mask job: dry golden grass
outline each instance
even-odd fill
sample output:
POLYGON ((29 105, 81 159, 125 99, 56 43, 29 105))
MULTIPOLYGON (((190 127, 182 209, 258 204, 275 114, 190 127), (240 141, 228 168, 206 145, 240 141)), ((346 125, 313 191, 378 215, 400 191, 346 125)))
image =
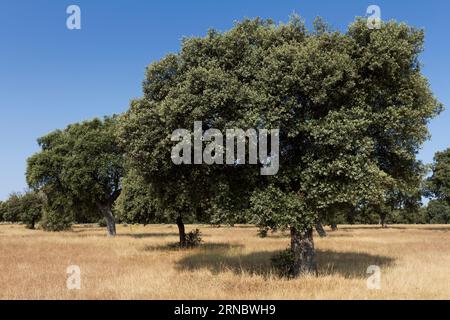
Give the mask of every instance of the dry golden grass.
MULTIPOLYGON (((105 237, 105 229, 92 226, 74 226, 73 231, 60 233, 27 230, 21 225, 0 225, 0 299, 420 299, 450 299, 450 226, 392 226, 386 229, 368 226, 340 226, 339 231, 330 232, 326 239, 315 238, 318 252, 319 276, 292 280, 279 279, 270 267, 270 258, 274 253, 287 247, 290 241, 287 235, 281 233, 271 234, 265 239, 257 238, 256 228, 245 226, 215 228, 200 225, 205 242, 201 247, 190 250, 171 250, 166 246, 177 241, 177 227, 170 225, 133 226, 118 226, 118 236, 113 239, 105 237), (82 290, 68 290, 66 286, 66 268, 70 265, 77 265, 81 267, 82 290), (382 272, 380 290, 368 290, 366 285, 367 277, 366 270, 369 265, 380 265, 382 272)), ((188 230, 199 226, 186 226, 188 230)))

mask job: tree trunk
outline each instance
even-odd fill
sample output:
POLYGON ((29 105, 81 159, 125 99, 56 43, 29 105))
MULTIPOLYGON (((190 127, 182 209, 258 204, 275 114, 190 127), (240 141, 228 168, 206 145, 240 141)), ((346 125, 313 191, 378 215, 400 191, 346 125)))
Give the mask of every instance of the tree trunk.
POLYGON ((179 233, 179 243, 180 247, 185 247, 186 245, 186 241, 185 226, 184 224, 181 216, 179 216, 176 221, 178 227, 179 233))
POLYGON ((317 268, 315 256, 315 252, 313 238, 313 230, 314 229, 310 228, 306 231, 302 232, 297 231, 296 227, 291 227, 291 251, 293 259, 293 263, 290 272, 290 276, 294 278, 301 275, 312 274, 317 274, 317 268))
POLYGON ((33 217, 30 224, 29 225, 29 229, 34 230, 35 228, 35 218, 33 217))
POLYGON ((387 224, 385 223, 386 215, 385 213, 380 213, 380 223, 382 228, 387 228, 387 224))
POLYGON ((317 222, 315 228, 320 237, 322 238, 327 236, 326 232, 323 227, 323 225, 319 222, 317 222))
POLYGON ((347 220, 350 225, 353 225, 355 222, 355 210, 357 210, 353 207, 352 209, 348 211, 347 216, 347 220))
POLYGON ((107 227, 108 236, 114 237, 116 234, 116 230, 115 221, 114 217, 112 213, 112 209, 110 204, 97 204, 97 205, 104 216, 106 221, 107 227))
POLYGON ((337 231, 338 229, 337 224, 333 222, 332 224, 331 222, 331 230, 333 231, 337 231))

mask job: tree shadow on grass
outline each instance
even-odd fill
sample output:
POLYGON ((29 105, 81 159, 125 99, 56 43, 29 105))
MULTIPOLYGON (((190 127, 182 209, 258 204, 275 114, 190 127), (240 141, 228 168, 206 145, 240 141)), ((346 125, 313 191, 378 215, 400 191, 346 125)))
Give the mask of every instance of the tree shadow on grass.
POLYGON ((384 230, 389 228, 384 228, 380 225, 352 225, 350 226, 338 226, 338 229, 334 231, 331 230, 327 230, 327 232, 331 234, 335 232, 343 231, 347 232, 351 231, 364 230, 384 230))
MULTIPOLYGON (((433 225, 432 224, 422 225, 419 224, 415 225, 414 224, 408 225, 402 225, 388 224, 387 228, 382 228, 380 225, 366 226, 357 227, 359 226, 350 227, 344 226, 345 227, 341 227, 337 230, 347 231, 346 232, 354 230, 391 230, 415 230, 438 231, 450 231, 450 225, 446 226, 439 226, 433 227, 433 225)), ((332 232, 328 233, 332 235, 332 232)))
POLYGON ((178 242, 172 242, 174 243, 169 243, 158 245, 150 245, 144 247, 144 251, 153 251, 157 250, 164 251, 171 250, 178 251, 193 252, 201 256, 205 254, 209 254, 212 252, 226 252, 230 250, 235 249, 241 248, 244 246, 240 244, 216 243, 201 243, 198 247, 188 248, 180 248, 178 242))
MULTIPOLYGON (((129 237, 138 239, 147 238, 170 237, 178 237, 178 232, 135 232, 137 233, 129 232, 124 233, 119 231, 116 236, 117 238, 124 237, 129 237)), ((79 234, 85 234, 88 236, 93 236, 104 237, 104 234, 96 234, 92 232, 106 232, 106 227, 98 227, 96 228, 91 228, 83 230, 84 229, 72 229, 70 233, 79 234)))
MULTIPOLYGON (((206 269, 214 274, 218 274, 222 272, 230 271, 236 274, 251 274, 266 277, 278 274, 271 264, 271 258, 280 251, 263 251, 240 255, 239 252, 228 252, 225 250, 207 250, 200 253, 196 253, 183 258, 177 262, 177 268, 184 270, 192 270, 206 269)), ((334 275, 339 275, 348 278, 359 278, 363 279, 367 278, 367 268, 371 265, 376 265, 382 268, 393 264, 394 259, 388 257, 363 253, 326 251, 318 250, 316 254, 318 266, 318 272, 319 276, 334 275)))
POLYGON ((141 239, 142 238, 165 237, 179 236, 178 235, 178 233, 172 232, 165 232, 167 233, 161 232, 150 232, 148 233, 118 233, 117 236, 122 237, 129 237, 141 239))
POLYGON ((73 227, 67 231, 78 234, 79 233, 89 233, 93 232, 106 230, 106 227, 91 226, 87 227, 83 227, 83 228, 76 226, 77 227, 73 227))
POLYGON ((395 226, 388 226, 388 228, 396 229, 411 230, 417 230, 432 231, 449 232, 450 230, 450 225, 446 226, 437 226, 433 227, 433 225, 429 224, 421 227, 417 225, 412 225, 407 227, 395 226))
POLYGON ((381 268, 390 266, 394 264, 395 259, 391 257, 379 255, 375 255, 359 252, 339 252, 328 250, 319 250, 317 253, 317 259, 319 275, 339 275, 348 278, 368 278, 367 269, 370 265, 375 265, 381 268))

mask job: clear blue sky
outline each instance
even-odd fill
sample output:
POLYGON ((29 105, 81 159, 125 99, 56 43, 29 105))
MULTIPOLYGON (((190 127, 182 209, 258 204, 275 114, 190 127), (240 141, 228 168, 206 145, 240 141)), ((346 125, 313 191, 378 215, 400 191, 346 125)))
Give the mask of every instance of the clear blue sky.
MULTIPOLYGON (((38 150, 36 138, 56 129, 81 120, 126 111, 130 99, 140 96, 145 66, 171 52, 178 51, 182 36, 204 35, 209 27, 224 31, 232 27, 234 21, 247 17, 271 18, 276 21, 286 21, 291 13, 295 11, 305 19, 308 27, 316 15, 324 17, 335 29, 344 30, 353 21, 355 16, 364 16, 369 3, 381 6, 382 20, 395 19, 426 29, 426 42, 425 51, 421 58, 424 65, 423 71, 430 80, 434 93, 446 106, 450 106, 450 19, 450 0, 409 1, 321 0, 310 1, 300 0, 181 0, 177 1, 99 0, 70 1, 60 0, 0 0, 0 199, 5 199, 11 191, 22 191, 26 186, 24 175, 26 164, 26 158, 38 150), (80 5, 82 13, 82 30, 68 30, 66 26, 66 7, 72 4, 80 5)), ((434 152, 449 147, 450 109, 430 124, 432 140, 426 143, 419 157, 426 162, 431 162, 434 152)))

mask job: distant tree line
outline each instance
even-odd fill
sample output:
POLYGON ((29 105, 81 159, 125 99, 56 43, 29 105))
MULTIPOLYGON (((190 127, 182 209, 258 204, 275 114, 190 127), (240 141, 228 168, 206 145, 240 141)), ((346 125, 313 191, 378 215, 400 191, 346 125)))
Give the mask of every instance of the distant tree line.
MULTIPOLYGON (((73 224, 98 223, 106 226, 106 221, 97 211, 88 212, 81 210, 76 212, 68 219, 63 219, 53 214, 49 214, 46 208, 47 203, 45 194, 33 191, 28 191, 24 193, 12 193, 6 201, 0 201, 0 222, 11 223, 24 223, 28 229, 34 229, 38 225, 47 231, 60 231, 68 229, 73 224)), ((168 224, 174 222, 163 211, 156 208, 152 197, 142 192, 142 188, 133 190, 140 194, 131 195, 131 190, 126 190, 123 197, 119 197, 113 210, 114 217, 118 223, 135 224, 168 224)), ((395 209, 386 213, 385 225, 396 224, 450 224, 450 206, 446 201, 439 199, 432 199, 425 205, 414 210, 408 209, 395 209)), ((322 221, 322 225, 337 226, 342 224, 351 225, 365 224, 382 226, 379 213, 369 208, 360 208, 353 211, 346 211, 338 212, 332 221, 322 221)), ((220 224, 229 225, 254 223, 252 215, 243 215, 223 220, 211 221, 207 219, 200 219, 193 217, 186 219, 186 223, 220 224)))

